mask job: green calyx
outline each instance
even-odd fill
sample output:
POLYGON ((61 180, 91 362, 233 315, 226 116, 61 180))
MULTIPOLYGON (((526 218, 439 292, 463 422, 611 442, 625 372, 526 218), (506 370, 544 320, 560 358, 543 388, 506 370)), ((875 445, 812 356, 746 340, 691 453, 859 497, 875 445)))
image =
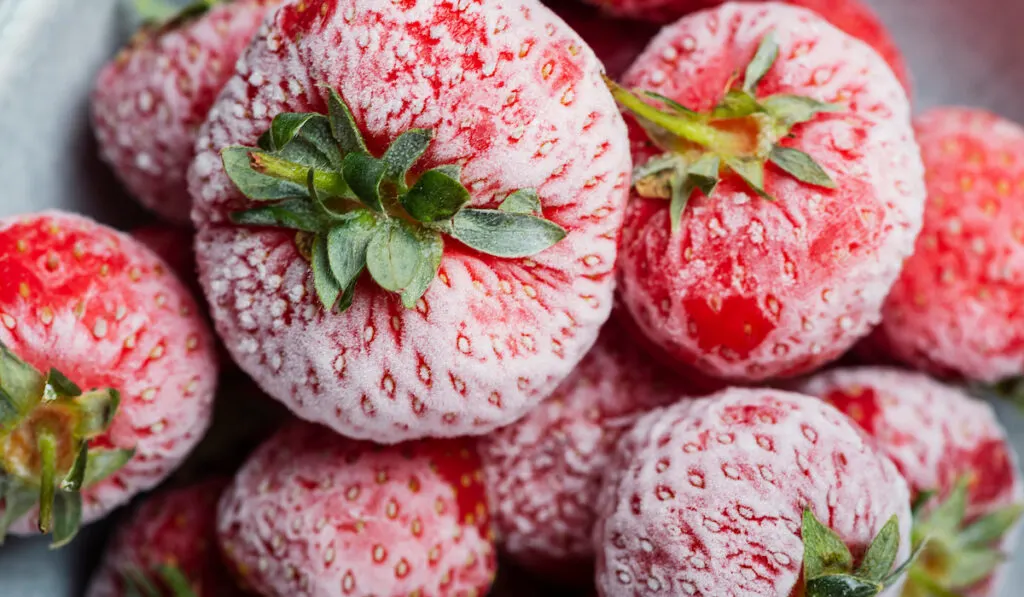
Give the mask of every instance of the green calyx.
POLYGON ((103 480, 123 466, 133 455, 134 451, 90 447, 89 442, 103 434, 109 428, 119 403, 119 393, 111 388, 84 392, 57 370, 52 369, 45 375, 20 359, 0 343, 0 479, 0 497, 3 501, 3 510, 0 516, 0 543, 11 525, 38 505, 38 527, 41 533, 52 533, 54 548, 66 545, 78 532, 82 514, 81 490, 103 480))
POLYGON ((920 548, 916 549, 909 559, 894 569, 900 543, 898 519, 894 516, 881 528, 856 567, 849 549, 837 534, 818 520, 808 508, 804 513, 802 524, 802 537, 804 545, 804 561, 803 570, 805 582, 804 596, 809 597, 871 597, 879 594, 899 579, 912 565, 920 553, 920 548))
POLYGON ((216 5, 227 0, 195 0, 184 7, 169 3, 165 0, 134 0, 136 12, 145 26, 161 30, 172 29, 189 20, 200 17, 216 5))
POLYGON ((966 521, 966 509, 968 501, 969 478, 960 480, 945 499, 931 508, 926 507, 934 498, 934 492, 925 492, 915 501, 913 538, 916 545, 925 545, 921 555, 910 571, 908 584, 903 597, 955 597, 988 578, 1005 560, 1005 555, 999 548, 999 543, 1005 534, 1019 521, 1024 509, 1024 504, 1015 504, 998 509, 973 521, 966 521))
POLYGON ((187 577, 179 567, 172 563, 166 563, 154 567, 148 572, 137 566, 130 566, 123 570, 121 580, 124 590, 125 597, 199 597, 192 587, 187 577))
POLYGON ((329 90, 328 115, 286 112, 275 117, 269 130, 260 139, 257 148, 236 146, 223 149, 222 157, 226 173, 245 196, 262 205, 231 215, 235 224, 280 227, 298 231, 297 244, 310 262, 316 292, 324 308, 344 311, 351 304, 354 288, 364 269, 381 288, 399 294, 406 308, 413 307, 435 278, 444 252, 444 234, 480 252, 502 258, 525 258, 547 249, 565 237, 565 229, 542 217, 540 200, 534 189, 522 189, 508 195, 497 209, 468 208, 472 196, 461 183, 458 165, 443 165, 424 171, 412 182, 410 171, 432 142, 432 131, 412 128, 395 139, 380 158, 370 153, 347 105, 334 90, 329 90))
POLYGON ((634 187, 640 196, 670 200, 670 212, 673 231, 677 230, 685 208, 696 189, 710 197, 724 172, 730 172, 744 181, 748 187, 766 200, 775 200, 764 188, 765 167, 770 162, 799 181, 832 190, 836 186, 830 175, 805 152, 779 144, 797 125, 811 121, 822 113, 839 111, 839 106, 796 95, 776 95, 761 99, 755 96, 757 86, 776 61, 779 50, 773 34, 769 33, 763 40, 745 72, 743 85, 732 83, 720 103, 710 113, 697 113, 662 95, 647 91, 637 95, 605 77, 606 84, 617 102, 632 114, 647 133, 651 141, 665 153, 637 166, 633 174, 634 187))

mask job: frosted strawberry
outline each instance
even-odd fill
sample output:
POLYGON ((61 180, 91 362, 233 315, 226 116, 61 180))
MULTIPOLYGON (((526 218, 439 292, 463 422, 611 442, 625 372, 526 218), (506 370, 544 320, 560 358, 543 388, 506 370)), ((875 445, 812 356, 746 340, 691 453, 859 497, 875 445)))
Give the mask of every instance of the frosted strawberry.
POLYGON ((605 326, 595 346, 575 370, 548 399, 521 420, 484 437, 480 446, 495 525, 505 553, 518 563, 554 579, 580 585, 592 580, 594 501, 618 438, 643 411, 676 401, 682 394, 681 387, 634 345, 614 320, 605 326))
POLYGON ((0 219, 0 328, 0 495, 3 499, 0 538, 6 533, 52 532, 55 546, 71 541, 81 523, 94 521, 169 475, 204 433, 209 420, 217 371, 212 338, 187 289, 167 271, 163 261, 134 240, 82 217, 54 212, 0 219))
POLYGON ((131 231, 131 236, 162 258, 178 278, 190 286, 196 283, 197 279, 195 260, 193 250, 193 231, 187 228, 168 225, 149 225, 131 231))
POLYGON ((594 539, 598 551, 597 582, 601 597, 672 595, 721 595, 779 597, 797 595, 816 597, 851 595, 897 597, 901 591, 903 567, 895 564, 908 561, 911 518, 907 485, 893 464, 871 446, 864 434, 835 409, 811 397, 765 389, 730 389, 707 398, 682 402, 644 415, 620 442, 616 458, 604 481, 594 539))
POLYGON ((225 597, 242 596, 242 591, 235 586, 221 560, 216 540, 216 516, 218 499, 227 484, 226 480, 215 479, 177 489, 167 490, 149 497, 131 517, 120 525, 111 545, 106 549, 102 565, 90 582, 86 597, 160 597, 166 595, 176 597, 225 597))
POLYGON ((276 434, 254 453, 221 500, 217 529, 221 547, 241 580, 252 590, 266 597, 369 595, 381 597, 485 595, 494 579, 495 561, 479 460, 472 442, 465 440, 430 440, 387 447, 342 438, 322 427, 298 422, 276 434))
POLYGON ((574 0, 553 0, 544 2, 587 42, 604 65, 606 75, 616 79, 624 73, 658 31, 659 27, 655 24, 614 18, 601 12, 595 7, 582 4, 574 0))
POLYGON ((876 348, 933 374, 957 376, 984 383, 1024 374, 1024 325, 1017 311, 1024 285, 1024 189, 1019 185, 1024 173, 1024 128, 985 111, 966 108, 938 108, 916 118, 915 125, 926 168, 929 197, 924 226, 913 256, 908 260, 885 305, 883 321, 873 339, 876 348))
POLYGON ((690 16, 665 29, 627 73, 624 84, 643 91, 640 96, 612 84, 615 95, 642 126, 633 127, 635 195, 629 205, 620 246, 621 297, 641 329, 670 356, 704 374, 741 382, 794 375, 817 367, 839 356, 879 320, 882 302, 911 248, 921 221, 924 199, 921 161, 911 131, 907 98, 878 55, 806 10, 777 4, 732 4, 690 16))
POLYGON ((914 528, 916 542, 929 537, 925 550, 910 574, 911 582, 904 597, 953 594, 977 597, 998 595, 998 577, 1005 559, 1015 544, 1024 496, 1016 455, 992 409, 985 403, 920 374, 885 368, 857 368, 830 371, 813 377, 801 386, 804 392, 821 397, 852 418, 877 441, 877 446, 895 463, 924 507, 914 528), (935 494, 935 501, 928 500, 928 494, 935 494))
MULTIPOLYGON (((884 58, 909 93, 911 88, 908 70, 902 54, 889 32, 873 9, 861 0, 778 0, 782 3, 812 10, 844 32, 868 44, 884 58)), ((587 0, 613 14, 628 16, 661 23, 668 23, 694 11, 724 4, 725 0, 587 0)), ((762 3, 766 0, 744 0, 762 3)))
POLYGON ((191 203, 186 182, 186 172, 193 155, 196 133, 222 87, 233 73, 238 56, 248 44, 269 8, 279 4, 281 0, 198 0, 182 13, 143 27, 126 47, 99 74, 92 97, 92 116, 101 154, 136 198, 144 205, 166 219, 181 223, 188 222, 191 203))
POLYGON ((599 77, 600 64, 581 39, 547 9, 531 0, 484 1, 467 10, 453 3, 374 3, 371 10, 350 0, 309 0, 284 6, 239 62, 239 74, 228 84, 203 131, 191 173, 201 275, 221 336, 239 364, 269 393, 306 419, 320 422, 345 435, 388 443, 419 437, 482 434, 518 418, 552 391, 590 347, 610 310, 617 236, 627 192, 629 158, 622 120, 599 77))

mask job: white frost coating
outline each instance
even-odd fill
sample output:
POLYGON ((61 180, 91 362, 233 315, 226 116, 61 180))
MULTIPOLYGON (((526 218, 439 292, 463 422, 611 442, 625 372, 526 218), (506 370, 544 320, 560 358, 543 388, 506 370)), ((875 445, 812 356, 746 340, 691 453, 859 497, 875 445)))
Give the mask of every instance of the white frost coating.
POLYGON ((202 133, 189 183, 196 202, 193 217, 201 229, 197 247, 202 278, 219 332, 236 360, 271 395, 288 404, 300 417, 324 423, 342 434, 389 443, 417 437, 480 434, 517 419, 551 391, 590 347, 610 310, 617 235, 627 190, 630 163, 622 119, 598 76, 600 65, 589 49, 557 17, 532 0, 474 3, 457 12, 450 3, 419 1, 410 6, 386 2, 349 0, 284 6, 239 62, 237 76, 227 84, 202 133), (448 242, 440 273, 415 311, 402 309, 397 299, 363 282, 346 314, 325 315, 316 303, 307 265, 293 248, 291 233, 236 228, 226 224, 226 214, 245 205, 219 165, 218 150, 229 144, 252 144, 278 111, 324 111, 319 84, 334 86, 345 98, 372 146, 379 148, 411 126, 434 129, 434 141, 420 165, 462 162, 462 182, 472 189, 473 205, 492 205, 517 188, 538 188, 546 216, 571 231, 564 241, 530 260, 479 259, 448 242), (257 101, 268 105, 267 119, 236 118, 232 106, 257 101), (290 35, 298 19, 314 20, 317 34, 290 35), (272 316, 272 305, 282 298, 290 303, 283 318, 272 316), (496 63, 492 77, 467 66, 496 63), (240 292, 253 295, 251 307, 235 306, 240 292), (271 288, 278 279, 282 289, 306 288, 301 297, 271 288), (267 366, 274 354, 281 356, 280 372, 267 366), (257 71, 266 81, 256 88, 248 82, 257 71))
MULTIPOLYGON (((625 76, 625 85, 656 91, 695 109, 708 110, 718 101, 732 73, 741 71, 764 36, 774 30, 781 56, 759 87, 760 97, 787 92, 847 106, 841 115, 823 116, 794 130, 796 137, 785 143, 811 154, 834 178, 839 188, 830 192, 800 183, 769 166, 765 186, 778 202, 760 200, 732 175, 728 175, 710 200, 700 195, 690 202, 679 233, 671 236, 665 202, 635 198, 628 206, 621 247, 620 276, 622 298, 647 336, 679 359, 713 376, 746 381, 793 375, 814 368, 841 354, 878 322, 883 301, 920 229, 925 195, 920 157, 910 126, 910 108, 902 88, 884 61, 866 45, 844 34, 807 10, 772 3, 764 4, 731 4, 687 17, 663 30, 625 76), (663 54, 670 49, 680 57, 666 62, 663 54)), ((637 164, 653 154, 651 146, 636 141, 633 154, 637 164)))
MULTIPOLYGON (((115 387, 121 394, 121 405, 105 438, 113 447, 137 449, 134 457, 111 477, 83 491, 83 524, 100 519, 138 493, 152 488, 173 472, 204 434, 209 424, 217 374, 214 339, 190 293, 155 254, 132 238, 98 225, 85 218, 59 212, 47 212, 0 220, 0 243, 12 246, 11 229, 23 221, 44 217, 54 225, 54 251, 63 259, 95 263, 96 272, 83 275, 78 268, 74 279, 62 265, 50 272, 41 263, 29 265, 49 291, 43 296, 24 301, 11 287, 23 281, 9 272, 0 282, 0 294, 19 299, 0 302, 0 316, 15 326, 0 325, 0 342, 38 368, 56 367, 83 387, 115 387), (80 258, 67 248, 68 239, 78 239, 80 258), (40 315, 42 307, 51 307, 52 317, 40 315), (106 328, 101 341, 96 338, 97 327, 106 328), (80 299, 84 300, 82 312, 75 312, 80 299), (103 263, 110 264, 105 274, 100 270, 103 263)), ((26 535, 38 534, 32 512, 12 525, 11 533, 26 535)), ((28 243, 27 251, 38 250, 28 243)))
MULTIPOLYGON (((816 516, 839 534, 858 556, 893 514, 900 520, 901 544, 898 562, 909 555, 909 490, 893 464, 869 445, 865 436, 834 408, 807 396, 763 389, 729 389, 705 399, 682 402, 645 414, 620 442, 616 461, 604 483, 598 506, 599 517, 593 538, 598 549, 597 584, 601 597, 630 597, 676 595, 755 597, 791 596, 800 574, 804 550, 799 536, 803 508, 811 506, 816 516)), ((895 585, 881 594, 885 597, 898 597, 901 587, 895 585)))
POLYGON ((614 319, 604 327, 596 345, 553 394, 524 418, 481 439, 480 450, 487 479, 492 516, 505 553, 516 562, 565 581, 589 581, 594 553, 591 537, 595 514, 594 502, 617 441, 643 411, 679 400, 686 388, 652 364, 650 357, 638 349, 614 319))
MULTIPOLYGON (((893 460, 914 492, 936 490, 943 496, 965 475, 973 476, 974 484, 967 510, 968 519, 979 517, 1005 506, 1024 501, 1024 488, 1018 468, 1018 457, 991 407, 985 402, 972 398, 959 389, 938 382, 922 374, 895 369, 869 368, 839 369, 820 374, 801 384, 801 391, 830 401, 855 421, 877 440, 877 446, 893 460)), ((973 597, 998 594, 999 577, 1005 574, 1007 566, 1002 566, 989 584, 968 593, 973 597)), ((1011 553, 1019 538, 1021 525, 1005 535, 1000 547, 1005 553, 1011 553)))

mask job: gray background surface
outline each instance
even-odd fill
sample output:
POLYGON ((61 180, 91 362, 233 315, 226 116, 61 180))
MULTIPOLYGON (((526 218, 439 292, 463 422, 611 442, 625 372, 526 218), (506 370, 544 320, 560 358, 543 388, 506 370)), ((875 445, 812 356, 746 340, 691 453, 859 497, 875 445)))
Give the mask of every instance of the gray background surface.
MULTIPOLYGON (((0 0, 0 215, 60 207, 86 213, 121 227, 146 216, 119 191, 108 171, 97 161, 87 122, 87 96, 92 79, 102 63, 111 56, 132 28, 119 0, 0 0)), ((867 0, 877 8, 901 44, 914 73, 917 110, 940 104, 984 106, 1019 122, 1024 120, 1024 36, 1020 36, 1020 24, 1024 22, 1024 3, 1019 0, 867 0)), ((96 559, 104 530, 102 525, 87 529, 71 548, 50 552, 45 540, 11 540, 0 551, 0 597, 78 597, 96 559)), ((1018 452, 1024 452, 1024 417, 1010 406, 996 405, 1005 424, 1011 429, 1018 452)), ((1018 555, 1002 597, 1020 596, 1024 580, 1024 549, 1018 555)))

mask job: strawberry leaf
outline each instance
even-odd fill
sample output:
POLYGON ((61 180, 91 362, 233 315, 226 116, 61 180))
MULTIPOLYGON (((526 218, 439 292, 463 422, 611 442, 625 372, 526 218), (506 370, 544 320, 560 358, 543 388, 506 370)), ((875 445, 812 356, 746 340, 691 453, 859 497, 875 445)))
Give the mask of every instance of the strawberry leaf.
POLYGON ((755 98, 749 92, 740 90, 730 90, 718 105, 712 112, 712 118, 717 119, 734 119, 746 117, 761 111, 761 107, 755 98))
POLYGON ((803 514, 802 529, 802 536, 804 547, 804 575, 808 582, 808 587, 811 580, 829 574, 845 575, 851 570, 853 562, 852 555, 842 539, 832 530, 821 523, 810 509, 806 509, 803 514))
POLYGON ((421 158, 431 143, 433 131, 425 129, 409 129, 392 142, 383 155, 382 159, 386 165, 386 177, 404 189, 406 176, 412 165, 421 158))
POLYGON ((764 163, 759 159, 753 157, 747 158, 743 157, 727 158, 726 161, 728 167, 747 183, 748 187, 750 188, 763 198, 770 201, 776 200, 764 190, 764 163))
POLYGON ((776 145, 772 150, 770 156, 771 162, 798 180, 813 185, 830 189, 835 189, 835 184, 831 177, 818 165, 810 155, 797 149, 776 145))
POLYGON ((698 113, 687 108, 678 102, 668 97, 656 92, 650 91, 643 91, 643 94, 664 104, 671 109, 681 114, 692 116, 698 116, 698 113))
POLYGON ((418 221, 426 223, 441 221, 450 219, 470 201, 471 197, 468 191, 458 180, 451 177, 448 173, 434 169, 424 172, 409 191, 401 197, 401 202, 406 211, 418 221))
POLYGON ((958 543, 963 546, 974 548, 987 546, 1002 539, 1005 534, 1019 521, 1024 513, 1024 504, 1014 504, 996 510, 978 519, 961 531, 957 538, 958 543))
POLYGON ((268 151, 278 151, 282 149, 290 143, 305 124, 315 117, 322 116, 312 113, 281 113, 274 117, 269 132, 269 147, 268 151))
POLYGON ((518 190, 507 196, 505 200, 499 205, 498 209, 507 213, 530 214, 541 214, 541 205, 538 193, 535 189, 528 188, 518 190))
POLYGON ((328 88, 328 116, 333 136, 344 153, 369 153, 360 131, 349 108, 334 88, 328 88))
POLYGON ((353 287, 366 264, 367 247, 378 224, 377 220, 367 209, 346 213, 346 219, 331 228, 326 235, 326 245, 331 272, 341 288, 347 289, 353 287))
POLYGON ((85 439, 91 439, 103 434, 108 429, 112 422, 120 403, 120 393, 116 390, 107 388, 89 391, 75 398, 73 406, 78 417, 78 422, 74 433, 85 439))
POLYGON ((83 484, 87 466, 89 453, 88 442, 82 442, 71 467, 60 484, 61 491, 80 491, 83 484))
POLYGON ((997 550, 985 548, 978 549, 962 549, 957 551, 954 557, 950 559, 950 567, 946 574, 946 581, 942 583, 945 588, 955 591, 969 588, 989 577, 1005 560, 1005 556, 997 550))
POLYGON ((899 527, 898 518, 894 515, 889 519, 876 536, 869 547, 856 571, 856 576, 873 581, 882 581, 893 567, 897 557, 900 543, 899 527))
POLYGON ((321 303, 328 311, 332 310, 343 289, 341 285, 333 275, 325 235, 318 234, 313 238, 311 261, 314 289, 321 303))
POLYGON ((135 449, 117 449, 91 448, 88 452, 84 476, 82 482, 82 487, 91 487, 106 479, 129 462, 135 453, 135 449))
POLYGON ((969 480, 963 477, 957 483, 949 494, 927 517, 923 522, 923 526, 927 533, 934 535, 945 541, 955 536, 965 517, 969 480))
MULTIPOLYGON (((306 196, 305 185, 288 178, 281 178, 263 173, 262 167, 257 165, 268 153, 254 150, 247 147, 234 146, 225 148, 221 153, 223 163, 226 173, 238 189, 248 198, 257 201, 274 200, 306 196)), ((298 166, 294 167, 296 174, 299 170, 306 171, 298 166)))
POLYGON ((779 47, 775 39, 774 32, 769 32, 762 39, 753 58, 746 68, 743 89, 746 93, 753 93, 762 78, 768 73, 778 57, 779 47))
POLYGON ((914 565, 917 561, 929 543, 929 539, 926 538, 916 544, 907 560, 894 570, 887 575, 882 581, 883 585, 887 587, 892 586, 903 574, 913 570, 914 565))
POLYGON ((556 224, 543 218, 530 215, 483 209, 463 209, 452 218, 449 234, 470 247, 483 253, 499 257, 514 258, 530 256, 545 250, 564 238, 567 232, 556 224))
POLYGON ((10 525, 29 513, 38 502, 39 498, 38 490, 28 486, 21 481, 13 477, 5 475, 0 475, 0 495, 4 500, 4 508, 0 520, 0 545, 2 545, 10 525))
POLYGON ((278 227, 309 232, 318 232, 324 225, 322 216, 316 208, 316 206, 306 199, 295 198, 285 200, 269 205, 232 213, 230 217, 234 223, 255 226, 278 227))
POLYGON ((831 574, 813 578, 806 582, 805 597, 873 597, 883 591, 883 586, 879 583, 845 574, 831 574))
POLYGON ((394 292, 401 292, 412 283, 418 269, 421 249, 420 242, 415 233, 406 222, 398 220, 390 220, 378 226, 368 245, 366 257, 368 270, 373 278, 382 288, 394 292))
POLYGON ((46 381, 43 375, 33 367, 22 360, 7 348, 5 344, 0 341, 0 435, 7 435, 38 402, 43 393, 46 381))
POLYGON ((51 368, 48 374, 43 394, 43 401, 53 401, 62 398, 69 398, 81 395, 82 390, 62 373, 55 368, 51 368))
POLYGON ((821 113, 835 112, 841 110, 842 106, 818 101, 809 97, 793 95, 776 95, 764 99, 761 103, 761 108, 768 114, 774 117, 785 132, 797 124, 808 122, 812 120, 821 113))
POLYGON ((411 282, 401 291, 402 304, 407 308, 413 308, 418 300, 426 291, 436 276, 443 256, 444 243, 440 233, 430 230, 418 231, 418 235, 420 247, 420 256, 411 282))
POLYGON ((51 549, 59 548, 71 542, 78 532, 81 524, 83 504, 81 494, 77 492, 59 492, 53 504, 53 524, 51 549))
POLYGON ((384 208, 381 199, 380 186, 384 179, 387 171, 387 166, 383 161, 365 153, 351 153, 345 156, 343 163, 343 169, 345 181, 363 204, 377 212, 383 212, 384 208))

